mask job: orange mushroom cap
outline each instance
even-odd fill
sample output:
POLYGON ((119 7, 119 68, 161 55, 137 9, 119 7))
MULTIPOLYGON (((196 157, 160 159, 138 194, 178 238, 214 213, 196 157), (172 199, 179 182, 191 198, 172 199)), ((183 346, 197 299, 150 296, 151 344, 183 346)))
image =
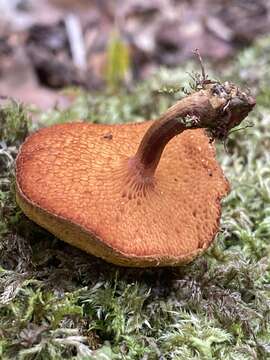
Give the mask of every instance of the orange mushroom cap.
MULTIPOLYGON (((28 217, 61 239, 87 252, 119 265, 134 266, 163 266, 187 263, 197 256, 211 244, 218 230, 221 211, 220 201, 229 192, 229 184, 215 158, 215 150, 204 130, 197 127, 205 127, 216 130, 223 116, 220 111, 228 103, 220 95, 214 94, 211 86, 193 94, 180 101, 166 112, 159 120, 146 122, 140 124, 104 125, 77 123, 58 125, 43 129, 28 137, 20 150, 16 163, 17 202, 28 217)), ((232 121, 239 122, 240 112, 242 117, 247 115, 247 102, 250 110, 256 103, 247 97, 244 111, 237 110, 237 119, 226 112, 228 128, 232 121)))

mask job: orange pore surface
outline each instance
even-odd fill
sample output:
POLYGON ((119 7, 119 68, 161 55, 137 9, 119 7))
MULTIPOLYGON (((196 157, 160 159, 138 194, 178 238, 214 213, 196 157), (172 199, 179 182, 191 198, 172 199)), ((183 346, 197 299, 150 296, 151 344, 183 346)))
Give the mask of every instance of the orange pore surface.
MULTIPOLYGON (((99 241, 127 257, 140 257, 165 258, 182 258, 209 246, 218 230, 220 215, 220 200, 229 190, 229 185, 215 159, 215 150, 203 130, 188 130, 172 139, 165 148, 155 174, 155 186, 137 194, 135 190, 129 191, 128 186, 129 172, 128 159, 134 155, 145 132, 153 122, 149 121, 140 124, 108 125, 100 125, 85 123, 77 123, 58 125, 43 129, 30 136, 22 146, 16 164, 17 187, 24 200, 56 217, 60 217, 83 228, 90 234, 94 234, 99 241)), ((56 233, 61 239, 66 240, 64 233, 56 233)), ((30 216, 35 222, 35 209, 30 216)), ((89 246, 85 246, 85 250, 89 252, 89 246)), ((76 239, 71 243, 76 246, 76 239)))

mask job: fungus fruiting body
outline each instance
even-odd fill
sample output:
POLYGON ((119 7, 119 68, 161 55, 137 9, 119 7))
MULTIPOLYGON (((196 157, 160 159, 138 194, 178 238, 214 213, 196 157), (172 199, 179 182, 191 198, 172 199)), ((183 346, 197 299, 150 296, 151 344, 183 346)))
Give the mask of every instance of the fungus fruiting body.
POLYGON ((208 248, 218 231, 221 211, 220 201, 229 192, 229 184, 216 160, 214 147, 203 127, 214 137, 225 138, 230 129, 242 121, 255 104, 255 100, 231 84, 210 83, 179 101, 157 120, 138 124, 102 125, 83 123, 73 123, 58 125, 42 129, 29 137, 21 147, 16 163, 16 172, 17 200, 24 213, 31 219, 48 230, 61 239, 89 253, 116 264, 130 266, 156 266, 179 265, 190 261, 208 248))

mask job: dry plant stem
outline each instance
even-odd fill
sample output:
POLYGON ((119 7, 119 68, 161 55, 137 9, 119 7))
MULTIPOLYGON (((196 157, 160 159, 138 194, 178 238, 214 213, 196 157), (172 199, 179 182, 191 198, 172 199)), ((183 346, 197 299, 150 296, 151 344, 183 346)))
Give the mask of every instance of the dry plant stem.
POLYGON ((175 136, 188 129, 206 128, 210 130, 215 138, 225 139, 231 128, 238 125, 247 115, 251 111, 255 104, 255 99, 245 93, 240 91, 234 84, 225 83, 224 85, 217 83, 212 83, 207 85, 201 90, 194 93, 179 101, 165 112, 148 130, 144 136, 134 157, 130 159, 129 163, 131 168, 142 181, 150 182, 153 177, 166 144, 175 136))

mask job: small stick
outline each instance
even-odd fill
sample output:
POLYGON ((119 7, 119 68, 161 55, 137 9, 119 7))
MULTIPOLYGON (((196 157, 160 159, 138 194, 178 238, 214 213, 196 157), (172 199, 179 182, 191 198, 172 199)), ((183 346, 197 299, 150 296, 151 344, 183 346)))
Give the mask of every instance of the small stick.
POLYGON ((201 68, 202 80, 203 84, 207 79, 207 76, 205 70, 204 64, 203 63, 202 58, 201 56, 198 48, 196 48, 193 52, 198 58, 201 68))
POLYGON ((82 70, 86 69, 86 53, 83 35, 81 25, 79 19, 76 15, 72 14, 68 14, 65 20, 65 24, 69 42, 70 44, 71 52, 73 61, 76 67, 82 70))

